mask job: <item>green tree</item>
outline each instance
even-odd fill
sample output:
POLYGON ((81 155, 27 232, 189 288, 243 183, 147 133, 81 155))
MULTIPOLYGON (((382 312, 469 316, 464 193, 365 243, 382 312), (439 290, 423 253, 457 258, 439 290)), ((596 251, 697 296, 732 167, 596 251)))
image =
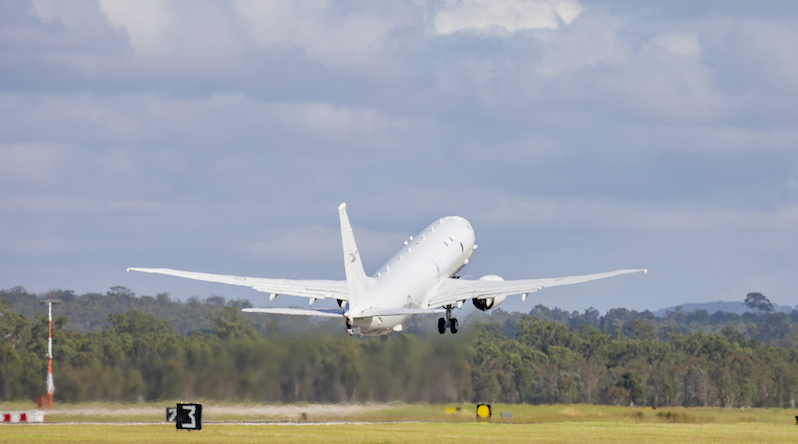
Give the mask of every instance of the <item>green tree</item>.
POLYGON ((635 372, 628 371, 623 373, 614 386, 622 388, 628 392, 629 400, 635 404, 641 406, 645 405, 645 387, 640 376, 635 372))
POLYGON ((233 307, 227 307, 223 308, 214 320, 213 333, 222 339, 227 338, 234 338, 244 336, 252 337, 256 334, 255 330, 247 320, 241 318, 239 310, 233 307))
POLYGON ((744 303, 747 306, 752 309, 756 309, 759 313, 770 313, 774 311, 773 307, 770 301, 765 296, 760 293, 756 292, 747 293, 744 303))
POLYGON ((655 329, 651 322, 647 320, 639 318, 632 321, 632 325, 628 328, 631 333, 634 339, 645 340, 651 340, 656 339, 655 329))

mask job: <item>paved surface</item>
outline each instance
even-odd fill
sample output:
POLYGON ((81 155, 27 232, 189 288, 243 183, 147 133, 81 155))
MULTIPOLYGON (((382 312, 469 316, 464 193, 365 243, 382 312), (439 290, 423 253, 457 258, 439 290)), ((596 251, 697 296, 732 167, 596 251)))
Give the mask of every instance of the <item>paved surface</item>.
MULTIPOLYGON (((308 426, 331 425, 362 425, 385 424, 414 423, 428 423, 419 421, 375 421, 371 422, 361 421, 338 421, 318 422, 308 421, 304 422, 282 421, 239 421, 232 420, 228 421, 202 421, 203 426, 210 425, 241 425, 262 426, 266 425, 273 426, 308 426)), ((21 426, 76 425, 101 425, 126 426, 161 425, 175 427, 175 424, 161 421, 109 421, 105 422, 91 421, 66 421, 64 422, 24 423, 10 423, 6 425, 12 426, 16 425, 21 426)))

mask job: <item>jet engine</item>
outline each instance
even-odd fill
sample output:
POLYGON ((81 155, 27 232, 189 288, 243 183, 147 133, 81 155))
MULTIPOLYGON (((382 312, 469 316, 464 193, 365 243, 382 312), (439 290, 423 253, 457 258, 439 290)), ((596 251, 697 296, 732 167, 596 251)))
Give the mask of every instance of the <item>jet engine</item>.
MULTIPOLYGON (((476 308, 482 311, 486 311, 496 307, 502 303, 506 299, 507 295, 500 296, 482 299, 477 298, 473 298, 472 301, 476 308)), ((503 281, 504 279, 499 276, 495 275, 487 275, 482 277, 478 280, 483 281, 503 281)))

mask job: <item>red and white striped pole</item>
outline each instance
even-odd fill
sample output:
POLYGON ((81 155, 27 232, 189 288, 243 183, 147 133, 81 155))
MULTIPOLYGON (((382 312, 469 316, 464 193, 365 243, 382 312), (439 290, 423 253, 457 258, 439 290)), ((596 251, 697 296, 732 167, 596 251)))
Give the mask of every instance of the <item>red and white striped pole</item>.
POLYGON ((47 356, 48 360, 46 387, 47 391, 46 400, 47 409, 52 409, 53 401, 54 385, 52 371, 52 361, 53 357, 52 340, 52 305, 60 303, 60 301, 54 300, 52 298, 52 292, 50 292, 46 302, 48 306, 48 352, 47 356))
POLYGON ((50 294, 48 306, 48 315, 49 319, 48 326, 48 370, 46 383, 47 393, 47 404, 48 408, 52 408, 54 388, 54 385, 52 373, 52 356, 53 358, 52 349, 52 294, 50 294))

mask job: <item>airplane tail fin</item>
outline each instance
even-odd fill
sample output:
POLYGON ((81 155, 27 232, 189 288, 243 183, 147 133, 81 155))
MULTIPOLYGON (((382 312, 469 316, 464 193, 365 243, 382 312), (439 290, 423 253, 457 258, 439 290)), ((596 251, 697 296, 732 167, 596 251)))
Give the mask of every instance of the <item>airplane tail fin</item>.
POLYGON ((342 239, 346 277, 348 285, 349 299, 350 307, 354 305, 365 297, 369 290, 369 281, 363 268, 352 230, 346 211, 346 204, 342 203, 339 207, 339 211, 342 239))

